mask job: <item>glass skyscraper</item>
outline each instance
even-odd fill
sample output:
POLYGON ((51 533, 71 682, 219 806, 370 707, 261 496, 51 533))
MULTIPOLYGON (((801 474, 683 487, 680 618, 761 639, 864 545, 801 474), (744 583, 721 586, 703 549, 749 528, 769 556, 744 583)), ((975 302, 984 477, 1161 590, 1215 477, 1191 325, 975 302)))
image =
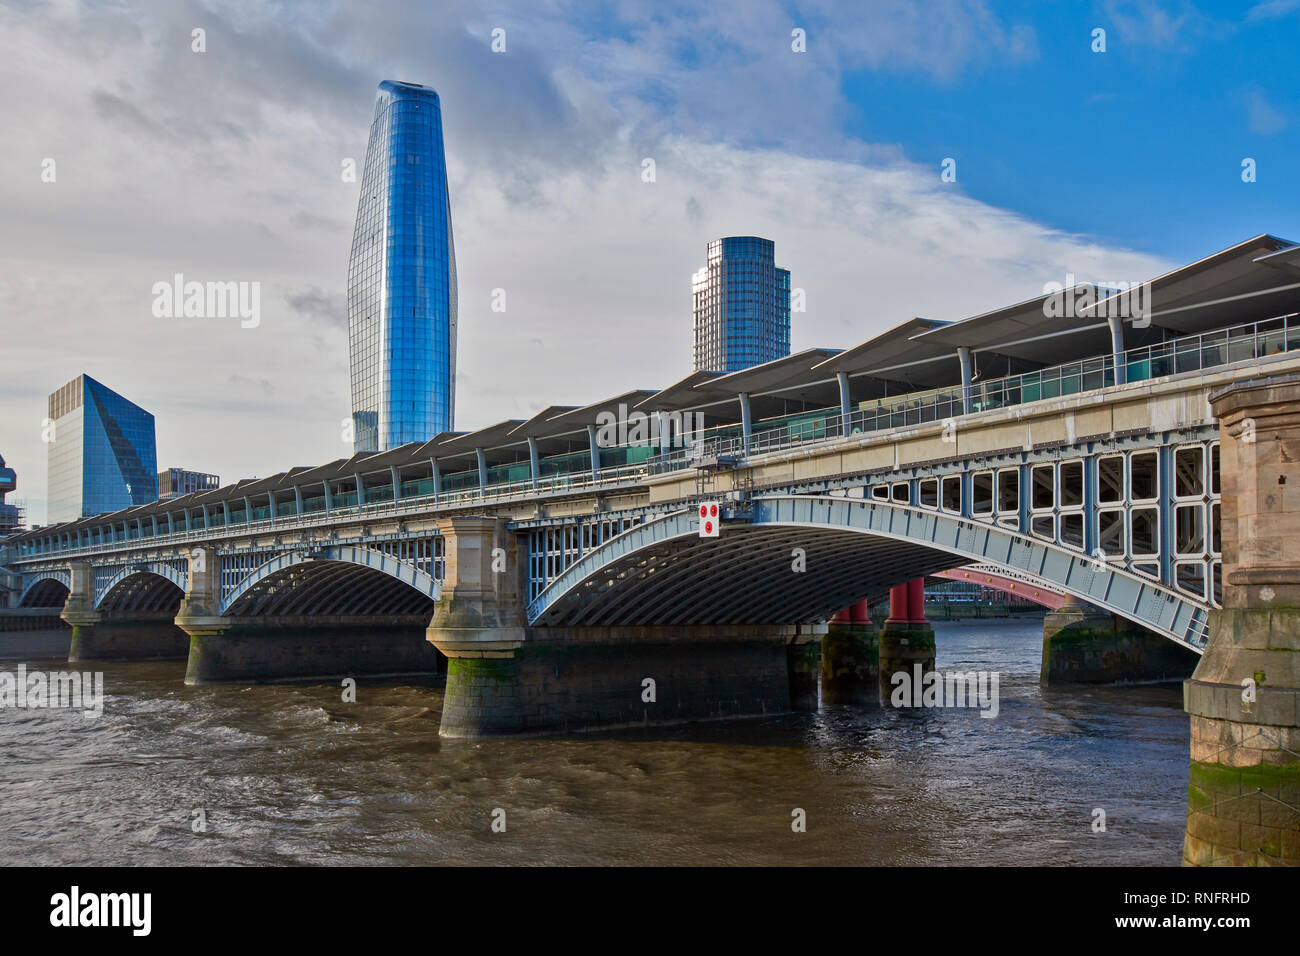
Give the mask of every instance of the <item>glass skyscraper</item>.
POLYGON ((774 264, 774 241, 758 237, 742 236, 721 238, 707 243, 707 265, 693 275, 694 317, 694 370, 732 372, 790 355, 790 273, 774 264))
POLYGON ((434 90, 415 84, 387 81, 380 84, 365 160, 349 267, 348 298, 352 412, 355 452, 378 451, 452 430, 454 415, 457 300, 455 260, 439 98, 434 90))
POLYGON ((80 376, 50 395, 48 404, 47 443, 47 522, 58 523, 148 503, 157 499, 155 416, 85 374, 80 376))

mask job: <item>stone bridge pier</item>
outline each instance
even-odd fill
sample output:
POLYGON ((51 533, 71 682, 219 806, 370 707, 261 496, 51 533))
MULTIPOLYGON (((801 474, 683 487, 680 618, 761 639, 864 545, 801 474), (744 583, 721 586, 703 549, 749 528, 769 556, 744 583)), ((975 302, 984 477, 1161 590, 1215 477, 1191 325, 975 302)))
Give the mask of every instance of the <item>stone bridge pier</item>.
POLYGON ((1065 604, 1044 616, 1040 681, 1044 684, 1077 683, 1085 684, 1138 683, 1183 680, 1196 668, 1198 658, 1194 652, 1121 616, 1086 604, 1073 595, 1067 595, 1065 604))
POLYGON ((72 629, 68 658, 70 662, 141 660, 179 660, 186 658, 188 638, 174 623, 174 598, 165 591, 176 587, 165 581, 166 588, 142 606, 96 607, 93 567, 88 562, 74 561, 69 564, 70 582, 69 594, 60 616, 72 629))
POLYGON ((828 632, 822 642, 821 671, 822 700, 828 704, 880 704, 880 635, 873 626, 867 600, 862 600, 836 614, 828 624, 828 632))
POLYGON ((1222 540, 1224 583, 1223 609, 1211 613, 1208 646, 1184 692, 1191 733, 1187 828, 1182 859, 1186 865, 1300 865, 1300 376, 1296 375, 1240 382, 1209 396, 1221 424, 1222 540))
POLYGON ((936 658, 935 631, 925 616, 924 601, 924 578, 917 578, 893 587, 890 592, 890 613, 881 630, 879 661, 880 689, 882 699, 889 700, 895 685, 895 675, 905 673, 911 677, 916 673, 915 668, 919 666, 921 675, 934 670, 936 658))
POLYGON ((518 540, 502 519, 452 518, 443 529, 445 564, 441 598, 427 629, 427 639, 449 659, 440 734, 451 737, 557 733, 782 713, 816 706, 815 680, 824 625, 734 625, 574 627, 528 627, 523 597, 526 592, 518 540))

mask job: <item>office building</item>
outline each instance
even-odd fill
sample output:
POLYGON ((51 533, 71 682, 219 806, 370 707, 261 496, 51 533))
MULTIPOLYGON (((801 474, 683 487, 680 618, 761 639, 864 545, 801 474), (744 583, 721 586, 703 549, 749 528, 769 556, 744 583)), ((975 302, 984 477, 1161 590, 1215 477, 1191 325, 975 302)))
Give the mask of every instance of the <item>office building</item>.
POLYGON ((790 272, 775 265, 773 241, 752 235, 717 239, 707 243, 707 265, 693 275, 694 317, 694 370, 701 371, 734 372, 790 355, 790 272))
POLYGON ((380 84, 364 166, 349 268, 348 296, 352 413, 355 451, 381 451, 407 442, 424 441, 452 428, 454 417, 457 305, 456 272, 439 97, 432 89, 415 84, 387 81, 380 84))
POLYGON ((214 490, 220 487, 220 480, 218 476, 179 468, 171 468, 158 473, 158 500, 165 500, 197 492, 214 490))
POLYGON ((47 440, 47 522, 58 523, 147 503, 157 500, 155 416, 85 374, 81 375, 50 395, 45 431, 47 440))
POLYGON ((21 529, 23 516, 22 511, 16 503, 6 502, 6 495, 16 490, 16 473, 14 469, 6 466, 4 458, 0 454, 0 537, 13 533, 21 529))

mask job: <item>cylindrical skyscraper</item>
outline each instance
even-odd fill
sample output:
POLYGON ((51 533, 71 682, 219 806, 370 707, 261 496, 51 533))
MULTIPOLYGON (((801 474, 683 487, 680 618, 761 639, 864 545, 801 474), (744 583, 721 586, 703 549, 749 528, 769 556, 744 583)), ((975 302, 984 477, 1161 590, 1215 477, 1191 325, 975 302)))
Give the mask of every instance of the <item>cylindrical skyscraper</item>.
POLYGON ((696 371, 734 372, 790 355, 791 273, 774 265, 774 244, 771 240, 753 236, 734 236, 708 242, 706 267, 693 274, 694 323, 694 367, 696 371))
POLYGON ((452 430, 454 417, 457 298, 455 260, 439 98, 434 90, 415 84, 389 81, 381 82, 366 154, 349 266, 348 298, 352 412, 355 451, 378 451, 452 430))

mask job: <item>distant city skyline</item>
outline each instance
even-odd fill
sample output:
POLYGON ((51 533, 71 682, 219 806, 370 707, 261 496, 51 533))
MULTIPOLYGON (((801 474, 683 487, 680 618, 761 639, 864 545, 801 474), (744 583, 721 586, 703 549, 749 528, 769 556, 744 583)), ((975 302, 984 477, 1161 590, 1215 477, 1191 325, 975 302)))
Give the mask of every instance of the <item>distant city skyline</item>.
POLYGON ((259 0, 227 10, 178 4, 99 5, 0 6, 0 76, 8 93, 0 112, 15 148, 0 151, 5 345, 0 450, 19 475, 30 523, 46 523, 45 396, 82 370, 153 411, 164 457, 226 476, 262 475, 351 455, 346 273, 364 169, 361 135, 373 118, 375 82, 384 77, 412 78, 439 91, 458 246, 457 428, 465 430, 676 380, 688 371, 689 280, 709 239, 727 235, 771 236, 807 300, 793 327, 791 349, 853 346, 913 315, 952 320, 1033 296, 1071 272, 1081 279, 1150 278, 1264 230, 1295 239, 1300 201, 1288 174, 1300 144, 1299 99, 1288 76, 1300 13, 1273 3, 1224 12, 1195 5, 934 5, 920 18, 890 4, 826 12, 769 2, 670 4, 652 20, 623 7, 597 16, 512 0, 486 8, 321 4, 310 16, 259 0), (153 286, 181 273, 197 282, 260 282, 261 322, 152 315, 153 286), (1095 28, 1107 30, 1107 52, 1092 52, 1095 28), (793 29, 806 31, 805 52, 792 50, 793 29), (1258 165, 1254 182, 1242 181, 1243 159, 1258 165), (195 28, 207 31, 203 53, 192 49, 195 28), (504 53, 491 48, 495 28, 507 35, 504 53))

